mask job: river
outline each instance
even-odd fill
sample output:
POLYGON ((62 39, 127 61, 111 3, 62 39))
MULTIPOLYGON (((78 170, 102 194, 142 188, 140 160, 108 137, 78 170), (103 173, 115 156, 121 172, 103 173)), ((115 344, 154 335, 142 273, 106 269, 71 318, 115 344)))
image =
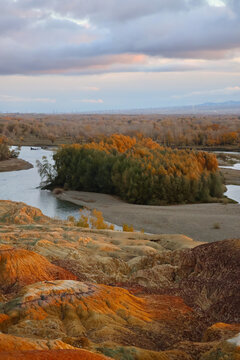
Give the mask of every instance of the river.
POLYGON ((46 156, 49 161, 52 162, 53 151, 45 150, 41 149, 37 150, 31 150, 30 147, 22 147, 19 157, 29 162, 34 166, 32 169, 19 171, 5 172, 0 173, 0 200, 7 200, 23 202, 40 209, 45 215, 62 219, 66 219, 70 214, 78 218, 79 216, 79 206, 57 199, 49 190, 41 190, 39 187, 41 181, 36 164, 36 160, 41 160, 43 156, 46 156))
MULTIPOLYGON (((227 188, 227 192, 225 194, 227 197, 236 201, 239 203, 240 203, 240 186, 236 185, 228 185, 227 188)), ((240 177, 240 173, 239 171, 239 175, 240 177)))
MULTIPOLYGON (((36 164, 36 160, 41 160, 43 156, 46 156, 49 161, 52 162, 53 151, 40 149, 38 150, 31 150, 30 147, 22 147, 19 157, 29 162, 34 166, 32 169, 26 170, 0 173, 0 199, 5 200, 18 201, 27 203, 29 205, 39 208, 45 215, 61 219, 65 219, 70 215, 79 218, 79 206, 57 199, 49 190, 41 190, 39 187, 41 181, 36 164)), ((240 203, 240 186, 228 185, 226 195, 240 203)), ((239 164, 234 166, 235 169, 238 169, 239 164)))
MULTIPOLYGON (((240 203, 240 186, 236 185, 228 185, 227 188, 227 192, 226 190, 225 195, 229 198, 234 200, 240 203)), ((230 166, 219 166, 219 168, 223 168, 227 169, 238 170, 239 172, 239 177, 240 175, 240 163, 235 163, 234 165, 230 166)), ((238 155, 240 154, 239 152, 217 152, 215 153, 220 153, 238 155)))

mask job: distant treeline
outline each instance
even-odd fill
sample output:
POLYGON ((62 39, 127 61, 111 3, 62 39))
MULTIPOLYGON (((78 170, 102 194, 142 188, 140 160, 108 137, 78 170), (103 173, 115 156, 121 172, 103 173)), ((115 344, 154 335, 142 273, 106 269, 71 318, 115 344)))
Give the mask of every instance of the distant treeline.
POLYGON ((187 150, 174 150, 161 146, 149 138, 145 138, 141 136, 135 137, 120 135, 114 135, 104 138, 98 142, 93 142, 83 145, 78 144, 61 147, 54 156, 56 175, 50 187, 63 186, 67 189, 114 194, 131 203, 142 204, 167 204, 201 202, 207 202, 214 198, 222 197, 224 189, 222 178, 218 170, 218 165, 215 155, 204 152, 198 152, 187 150))
POLYGON ((177 147, 228 147, 232 148, 240 146, 240 117, 236 115, 168 115, 152 114, 146 115, 102 114, 87 114, 83 115, 77 114, 48 115, 38 114, 0 114, 0 136, 7 136, 14 144, 21 145, 42 145, 80 143, 84 143, 96 139, 101 136, 109 136, 117 132, 129 136, 136 136, 139 131, 146 137, 150 137, 155 141, 164 146, 177 147))

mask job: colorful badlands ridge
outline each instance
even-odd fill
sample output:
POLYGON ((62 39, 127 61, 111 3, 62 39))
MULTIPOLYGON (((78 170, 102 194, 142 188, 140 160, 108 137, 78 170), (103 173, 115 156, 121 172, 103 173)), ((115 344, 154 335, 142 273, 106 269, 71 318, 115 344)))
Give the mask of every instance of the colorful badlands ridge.
POLYGON ((111 231, 85 230, 77 227, 73 227, 70 223, 47 218, 38 210, 19 203, 0 201, 0 359, 77 359, 96 360, 113 358, 119 360, 185 360, 240 359, 240 348, 238 335, 240 331, 240 239, 200 244, 182 235, 149 235, 138 233, 123 233, 111 231))

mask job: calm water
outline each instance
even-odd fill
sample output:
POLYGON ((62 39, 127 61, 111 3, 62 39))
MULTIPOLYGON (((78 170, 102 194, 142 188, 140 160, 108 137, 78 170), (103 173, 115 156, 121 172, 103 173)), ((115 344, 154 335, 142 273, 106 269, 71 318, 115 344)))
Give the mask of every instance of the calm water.
POLYGON ((223 168, 236 170, 240 170, 240 163, 237 163, 232 166, 219 166, 219 168, 223 168))
POLYGON ((37 150, 30 150, 30 147, 22 147, 19 158, 23 159, 31 163, 34 167, 34 168, 27 170, 8 172, 4 172, 0 173, 0 199, 5 200, 19 201, 27 203, 29 205, 39 208, 46 215, 52 217, 57 217, 61 219, 65 219, 70 215, 77 217, 79 217, 79 209, 80 207, 70 203, 56 199, 49 190, 41 190, 38 188, 41 180, 36 167, 36 160, 41 160, 43 156, 46 156, 48 160, 52 162, 53 151, 50 151, 41 149, 37 150))
MULTIPOLYGON (((239 204, 240 202, 240 186, 234 185, 228 185, 227 188, 227 192, 224 194, 231 199, 232 199, 238 202, 239 204)), ((239 177, 240 175, 240 170, 239 172, 239 177)))
MULTIPOLYGON (((234 185, 228 185, 227 188, 227 192, 224 194, 231 199, 232 199, 240 203, 240 186, 234 185)), ((223 168, 237 170, 239 171, 239 177, 240 175, 240 163, 237 163, 232 166, 219 166, 219 168, 223 168)), ((231 154, 235 154, 239 155, 240 153, 238 152, 218 152, 220 153, 231 154)))
MULTIPOLYGON (((37 159, 41 161, 43 156, 47 157, 49 162, 53 164, 53 151, 40 149, 38 150, 31 150, 30 147, 22 147, 19 158, 26 160, 34 166, 33 169, 9 172, 0 172, 0 199, 3 200, 19 201, 38 208, 46 215, 50 217, 55 217, 61 219, 67 219, 68 216, 74 216, 77 220, 79 217, 79 212, 80 206, 64 201, 57 199, 49 190, 41 190, 39 187, 41 181, 36 164, 37 159)), ((114 224, 116 230, 122 231, 122 227, 114 224)), ((89 215, 90 211, 84 209, 84 214, 89 215)), ((111 223, 105 221, 109 224, 111 223)))

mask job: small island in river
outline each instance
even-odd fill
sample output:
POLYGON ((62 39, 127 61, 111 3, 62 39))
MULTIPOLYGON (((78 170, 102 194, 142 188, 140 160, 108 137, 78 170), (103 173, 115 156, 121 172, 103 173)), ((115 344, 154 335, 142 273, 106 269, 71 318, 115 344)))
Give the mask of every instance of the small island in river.
POLYGON ((0 172, 17 171, 22 170, 26 170, 34 167, 33 166, 31 163, 30 163, 22 159, 15 158, 11 158, 11 159, 0 161, 0 172))
POLYGON ((18 158, 20 151, 20 147, 12 149, 9 144, 9 140, 4 136, 0 136, 0 172, 14 171, 23 170, 29 169, 33 167, 33 165, 26 161, 18 158))

